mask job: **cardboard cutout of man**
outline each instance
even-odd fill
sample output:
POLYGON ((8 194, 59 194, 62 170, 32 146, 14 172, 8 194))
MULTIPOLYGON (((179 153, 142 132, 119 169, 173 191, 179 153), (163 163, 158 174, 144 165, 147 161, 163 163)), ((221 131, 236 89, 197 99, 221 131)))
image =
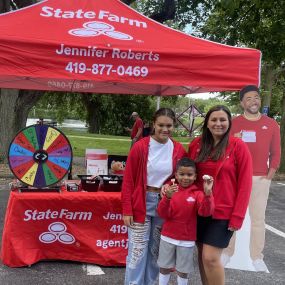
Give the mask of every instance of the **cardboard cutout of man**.
POLYGON ((133 127, 131 129, 127 127, 124 129, 129 132, 130 132, 131 139, 132 141, 131 146, 136 142, 142 138, 143 129, 143 125, 144 125, 142 120, 139 116, 137 112, 133 112, 131 115, 131 117, 134 121, 133 127))
MULTIPOLYGON (((280 128, 276 121, 260 113, 261 101, 259 88, 253 85, 249 85, 240 90, 240 103, 245 113, 233 119, 231 132, 234 136, 239 137, 247 144, 252 155, 253 167, 253 182, 252 191, 249 204, 249 214, 251 222, 250 235, 250 254, 255 271, 268 272, 267 267, 263 260, 263 252, 265 241, 265 214, 271 181, 276 171, 279 166, 281 153, 280 144, 280 128)), ((235 235, 231 240, 228 248, 223 251, 222 258, 222 263, 226 266, 234 252, 235 240, 235 235)))

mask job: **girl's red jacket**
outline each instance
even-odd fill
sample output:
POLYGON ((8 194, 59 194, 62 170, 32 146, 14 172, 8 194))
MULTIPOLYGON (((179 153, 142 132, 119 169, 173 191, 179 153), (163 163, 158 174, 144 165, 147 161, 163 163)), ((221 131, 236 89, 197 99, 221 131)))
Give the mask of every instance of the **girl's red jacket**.
MULTIPOLYGON (((150 137, 146 137, 135 143, 131 149, 127 159, 126 168, 124 173, 121 196, 122 204, 123 215, 128 215, 133 216, 135 222, 144 223, 146 214, 146 197, 147 175, 147 169, 148 151, 149 147, 150 137)), ((173 141, 174 146, 173 153, 168 155, 172 155, 173 173, 171 176, 173 176, 175 169, 177 161, 183 157, 188 156, 184 148, 179 142, 173 141)))

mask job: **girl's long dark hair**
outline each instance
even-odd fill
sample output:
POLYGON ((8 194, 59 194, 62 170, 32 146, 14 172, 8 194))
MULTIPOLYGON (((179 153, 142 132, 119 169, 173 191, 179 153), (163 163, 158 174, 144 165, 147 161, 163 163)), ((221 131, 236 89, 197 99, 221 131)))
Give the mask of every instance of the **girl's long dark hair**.
POLYGON ((220 158, 224 156, 226 148, 228 144, 229 136, 232 123, 230 110, 225 106, 221 105, 218 105, 213 107, 207 112, 202 129, 201 144, 200 151, 197 158, 197 162, 205 161, 208 157, 215 161, 219 160, 220 158), (211 114, 216 111, 224 111, 227 115, 229 122, 229 127, 227 131, 224 135, 223 137, 215 147, 214 145, 214 140, 212 135, 207 126, 208 124, 209 118, 211 114))

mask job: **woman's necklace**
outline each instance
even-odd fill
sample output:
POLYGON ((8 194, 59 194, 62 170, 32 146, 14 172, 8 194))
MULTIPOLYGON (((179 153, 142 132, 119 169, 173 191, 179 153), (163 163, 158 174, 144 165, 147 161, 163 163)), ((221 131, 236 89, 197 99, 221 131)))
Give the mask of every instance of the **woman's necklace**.
POLYGON ((248 117, 245 112, 244 112, 243 116, 248 120, 255 121, 260 119, 261 115, 261 114, 262 113, 258 112, 256 117, 248 117))

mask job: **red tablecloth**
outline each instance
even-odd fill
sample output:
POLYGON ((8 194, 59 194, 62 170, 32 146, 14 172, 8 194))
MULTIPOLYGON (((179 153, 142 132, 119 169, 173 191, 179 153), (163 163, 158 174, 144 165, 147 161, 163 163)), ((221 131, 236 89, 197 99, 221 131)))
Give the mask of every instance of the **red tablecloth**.
POLYGON ((122 222, 120 197, 120 193, 88 192, 64 192, 58 193, 27 193, 11 192, 8 203, 5 220, 2 240, 1 259, 4 264, 11 267, 17 267, 30 265, 41 260, 54 259, 69 260, 92 263, 108 266, 114 266, 125 265, 125 260, 127 252, 127 229, 122 222))

